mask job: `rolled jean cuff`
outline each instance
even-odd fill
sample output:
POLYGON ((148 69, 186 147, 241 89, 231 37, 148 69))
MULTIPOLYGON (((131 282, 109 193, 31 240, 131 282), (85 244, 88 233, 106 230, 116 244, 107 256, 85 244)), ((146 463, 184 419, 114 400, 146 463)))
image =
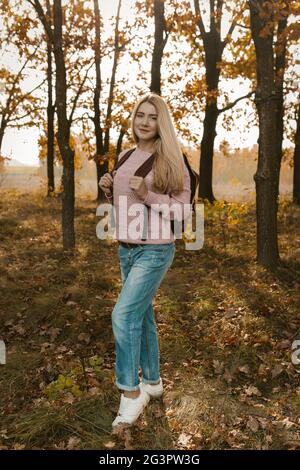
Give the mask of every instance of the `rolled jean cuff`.
POLYGON ((117 387, 122 390, 129 391, 135 391, 140 390, 140 389, 139 385, 132 387, 120 384, 117 380, 116 383, 115 381, 117 387))
POLYGON ((160 378, 155 381, 156 380, 149 380, 142 378, 142 382, 146 384, 154 385, 158 385, 160 382, 160 378))

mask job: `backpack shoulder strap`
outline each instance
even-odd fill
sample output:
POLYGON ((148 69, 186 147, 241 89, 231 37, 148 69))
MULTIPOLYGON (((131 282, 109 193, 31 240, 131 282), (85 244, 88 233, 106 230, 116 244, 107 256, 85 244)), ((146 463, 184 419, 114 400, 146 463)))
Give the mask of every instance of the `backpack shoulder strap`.
MULTIPOLYGON (((156 157, 156 153, 154 153, 135 171, 134 175, 137 176, 145 177, 151 170, 156 157)), ((118 169, 130 156, 136 149, 137 148, 133 148, 126 152, 121 158, 121 159, 116 162, 113 168, 109 173, 112 175, 112 173, 118 169)))
POLYGON ((109 173, 112 175, 112 173, 118 169, 130 156, 134 151, 137 148, 133 148, 126 152, 121 158, 121 159, 116 162, 113 168, 109 173))
POLYGON ((151 170, 156 157, 156 153, 153 153, 135 172, 134 175, 136 176, 140 176, 144 178, 151 170))
POLYGON ((183 154, 184 160, 190 174, 192 186, 192 193, 193 191, 195 192, 200 180, 198 173, 192 168, 187 157, 185 153, 183 151, 183 154))
MULTIPOLYGON (((135 171, 135 176, 138 176, 145 177, 151 170, 156 157, 156 153, 154 153, 135 171)), ((184 161, 188 169, 191 179, 192 194, 195 193, 197 185, 199 184, 199 175, 192 169, 185 153, 183 153, 184 161)))
MULTIPOLYGON (((150 172, 152 168, 157 155, 155 151, 134 173, 135 176, 140 176, 144 178, 150 172)), ((191 167, 185 153, 183 153, 184 161, 188 169, 191 176, 192 194, 194 193, 199 182, 199 176, 191 167)), ((121 159, 116 162, 113 168, 109 173, 113 176, 113 172, 117 170, 130 156, 136 149, 136 146, 125 153, 121 158, 121 159)))

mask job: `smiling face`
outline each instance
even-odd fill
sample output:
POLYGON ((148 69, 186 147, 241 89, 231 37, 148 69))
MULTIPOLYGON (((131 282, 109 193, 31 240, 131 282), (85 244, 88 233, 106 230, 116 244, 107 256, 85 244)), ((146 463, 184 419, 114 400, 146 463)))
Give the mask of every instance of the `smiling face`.
POLYGON ((157 136, 158 132, 157 118, 158 116, 156 109, 154 105, 147 102, 143 102, 139 107, 134 120, 134 130, 140 142, 142 141, 147 142, 154 142, 157 136))

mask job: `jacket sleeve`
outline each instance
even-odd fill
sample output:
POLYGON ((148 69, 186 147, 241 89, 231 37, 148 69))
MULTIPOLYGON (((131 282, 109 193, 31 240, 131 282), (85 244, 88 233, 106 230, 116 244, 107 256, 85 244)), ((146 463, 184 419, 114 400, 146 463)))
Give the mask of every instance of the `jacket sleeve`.
POLYGON ((180 193, 174 194, 173 193, 167 194, 156 193, 148 189, 147 197, 143 199, 143 202, 154 210, 161 213, 163 218, 170 220, 175 220, 182 221, 186 219, 192 211, 192 208, 190 203, 191 191, 190 177, 186 165, 184 165, 185 172, 184 173, 184 188, 180 193), (156 204, 166 204, 168 207, 166 212, 158 207, 156 204))

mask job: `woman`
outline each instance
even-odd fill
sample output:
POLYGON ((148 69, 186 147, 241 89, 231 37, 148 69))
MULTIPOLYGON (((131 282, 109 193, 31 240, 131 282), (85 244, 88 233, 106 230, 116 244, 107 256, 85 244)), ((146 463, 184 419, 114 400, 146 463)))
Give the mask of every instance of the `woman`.
MULTIPOLYGON (((123 287, 112 313, 112 324, 116 349, 116 385, 122 392, 118 414, 112 424, 113 428, 120 423, 133 424, 152 397, 160 397, 164 391, 160 374, 159 347, 152 301, 160 284, 173 261, 175 253, 175 239, 171 230, 166 237, 163 226, 170 228, 170 219, 183 220, 190 212, 190 179, 176 135, 168 107, 163 98, 152 92, 138 101, 132 113, 131 128, 133 138, 137 146, 131 155, 112 177, 110 173, 106 173, 100 180, 99 185, 109 199, 111 195, 111 188, 113 182, 113 200, 117 215, 121 206, 120 200, 125 198, 127 205, 127 213, 116 217, 116 232, 119 245, 118 249, 123 287), (147 236, 137 238, 123 229, 130 229, 131 216, 130 207, 137 202, 148 207, 149 222, 147 236), (145 178, 134 176, 135 171, 155 152, 155 160, 152 168, 145 178), (168 210, 173 206, 173 210, 166 213, 156 206, 163 203, 168 210), (159 227, 156 223, 154 233, 150 218, 154 221, 159 220, 159 227), (139 366, 142 373, 142 381, 139 381, 139 366)), ((119 156, 119 160, 127 151, 123 151, 119 156)))

